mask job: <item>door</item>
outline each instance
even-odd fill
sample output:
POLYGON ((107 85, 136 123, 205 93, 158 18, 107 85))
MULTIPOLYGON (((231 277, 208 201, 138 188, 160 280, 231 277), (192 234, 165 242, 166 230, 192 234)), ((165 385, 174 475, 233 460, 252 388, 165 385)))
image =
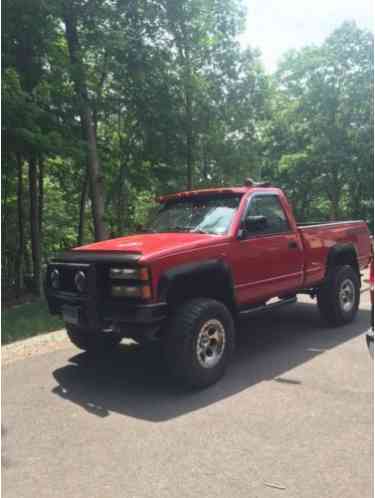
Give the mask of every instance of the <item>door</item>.
POLYGON ((284 210, 277 195, 262 193, 251 195, 244 219, 262 221, 248 229, 244 229, 241 239, 234 242, 237 246, 233 254, 233 267, 235 272, 236 292, 239 304, 249 304, 263 301, 275 297, 291 293, 301 286, 303 281, 303 247, 299 235, 292 230, 284 210))

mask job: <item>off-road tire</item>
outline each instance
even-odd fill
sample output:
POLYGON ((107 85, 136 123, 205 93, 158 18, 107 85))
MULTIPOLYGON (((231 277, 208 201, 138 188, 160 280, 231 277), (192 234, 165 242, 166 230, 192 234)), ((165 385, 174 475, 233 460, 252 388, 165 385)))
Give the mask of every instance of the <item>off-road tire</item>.
POLYGON ((350 265, 332 267, 329 271, 325 281, 319 289, 317 294, 318 302, 318 306, 322 317, 330 326, 339 326, 349 323, 354 320, 358 310, 360 299, 360 278, 357 271, 350 265), (340 297, 340 291, 342 291, 342 287, 345 282, 349 282, 349 288, 351 284, 354 293, 352 298, 353 304, 350 309, 346 309, 340 297))
POLYGON ((104 353, 113 350, 118 345, 121 340, 121 336, 111 333, 101 333, 92 331, 71 325, 66 325, 66 330, 69 338, 74 345, 80 349, 92 353, 104 353))
POLYGON ((235 330, 232 315, 226 306, 221 302, 207 298, 198 298, 187 301, 180 306, 171 317, 167 325, 163 339, 163 346, 165 358, 170 371, 179 382, 190 388, 204 388, 218 381, 224 374, 235 347, 235 330), (201 338, 202 330, 211 323, 219 324, 221 337, 225 336, 224 345, 217 357, 217 364, 209 367, 203 367, 197 350, 198 338, 201 338))

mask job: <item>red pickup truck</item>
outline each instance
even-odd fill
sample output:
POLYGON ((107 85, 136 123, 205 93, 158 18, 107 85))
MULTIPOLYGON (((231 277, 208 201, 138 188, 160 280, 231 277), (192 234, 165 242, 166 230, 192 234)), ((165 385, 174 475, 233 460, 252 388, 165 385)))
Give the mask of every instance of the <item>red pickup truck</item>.
POLYGON ((140 234, 94 243, 74 249, 51 261, 47 269, 45 290, 51 314, 60 314, 66 323, 67 333, 74 344, 85 351, 100 351, 112 349, 126 336, 139 342, 158 339, 162 341, 166 361, 174 375, 190 386, 203 387, 215 382, 223 375, 235 346, 235 326, 238 319, 250 314, 295 302, 297 294, 306 293, 317 300, 322 317, 333 326, 343 325, 353 320, 357 312, 360 298, 360 271, 370 263, 371 246, 367 224, 362 221, 335 222, 298 225, 286 198, 280 189, 247 181, 243 187, 209 189, 178 193, 160 198, 160 211, 148 229, 140 234))

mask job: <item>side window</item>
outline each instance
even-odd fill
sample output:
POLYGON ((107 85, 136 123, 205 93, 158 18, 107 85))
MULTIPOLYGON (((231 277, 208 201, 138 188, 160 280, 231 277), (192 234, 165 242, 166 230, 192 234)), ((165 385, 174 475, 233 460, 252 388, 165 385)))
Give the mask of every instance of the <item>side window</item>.
POLYGON ((247 216, 264 216, 266 220, 263 226, 256 230, 256 234, 276 234, 290 232, 290 227, 284 211, 277 196, 273 195, 257 195, 250 203, 246 217, 247 216))

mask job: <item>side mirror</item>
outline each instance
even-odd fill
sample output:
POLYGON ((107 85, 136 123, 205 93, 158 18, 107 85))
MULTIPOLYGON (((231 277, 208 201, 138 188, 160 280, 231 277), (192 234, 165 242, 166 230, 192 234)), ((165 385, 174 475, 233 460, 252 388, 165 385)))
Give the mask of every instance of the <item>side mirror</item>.
POLYGON ((265 216, 261 215, 257 215, 255 216, 248 216, 244 221, 244 227, 247 232, 252 233, 257 232, 262 230, 266 227, 267 223, 267 219, 265 216))

